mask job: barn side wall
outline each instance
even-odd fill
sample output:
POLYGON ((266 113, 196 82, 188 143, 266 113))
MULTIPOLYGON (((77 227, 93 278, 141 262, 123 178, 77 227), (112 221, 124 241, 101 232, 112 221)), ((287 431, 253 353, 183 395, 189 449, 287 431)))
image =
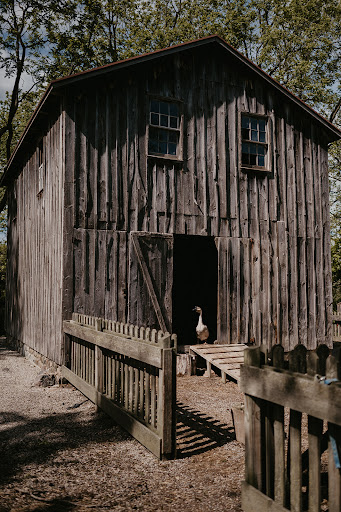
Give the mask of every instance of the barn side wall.
POLYGON ((43 159, 45 163, 44 190, 39 194, 38 181, 38 147, 28 159, 26 164, 17 178, 8 189, 8 243, 6 331, 9 336, 51 360, 61 364, 62 328, 62 238, 63 228, 62 224, 63 192, 63 131, 62 114, 55 116, 48 126, 45 136, 43 159))
MULTIPOLYGON (((65 317, 74 310, 122 321, 130 321, 129 306, 131 282, 129 257, 132 253, 129 241, 131 231, 208 236, 215 236, 219 254, 219 287, 218 334, 220 341, 244 342, 252 338, 269 346, 279 342, 289 351, 299 342, 313 349, 320 343, 331 343, 331 278, 327 160, 327 144, 321 127, 237 62, 202 48, 199 52, 185 52, 122 72, 94 85, 69 91, 66 108, 70 131, 67 141, 70 165, 66 193, 70 199, 68 233, 73 232, 74 243, 69 255, 65 317), (147 156, 146 130, 149 98, 153 96, 180 99, 183 111, 183 145, 184 161, 176 163, 147 156), (271 154, 271 173, 267 176, 242 171, 239 165, 238 119, 241 111, 269 115, 271 154)), ((155 287, 162 292, 162 282, 155 277, 155 287)))

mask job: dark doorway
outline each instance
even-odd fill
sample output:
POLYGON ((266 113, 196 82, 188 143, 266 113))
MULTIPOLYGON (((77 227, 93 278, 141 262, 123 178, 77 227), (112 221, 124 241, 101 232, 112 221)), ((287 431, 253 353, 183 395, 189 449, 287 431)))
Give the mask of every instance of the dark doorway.
POLYGON ((203 319, 210 332, 209 342, 216 340, 217 330, 217 293, 218 271, 218 256, 215 242, 213 237, 198 236, 176 235, 174 239, 173 310, 173 332, 178 334, 178 345, 188 345, 197 343, 196 333, 195 329, 198 322, 198 314, 192 311, 195 305, 201 307, 203 311, 203 319))

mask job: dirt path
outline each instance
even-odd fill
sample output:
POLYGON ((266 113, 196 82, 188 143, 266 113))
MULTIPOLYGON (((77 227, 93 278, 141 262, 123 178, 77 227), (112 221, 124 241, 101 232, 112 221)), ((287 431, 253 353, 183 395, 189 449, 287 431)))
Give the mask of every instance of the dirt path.
POLYGON ((159 461, 104 414, 96 414, 93 404, 71 386, 43 388, 35 384, 39 379, 40 369, 8 348, 3 338, 0 342, 0 512, 43 512, 103 510, 110 511, 179 511, 183 512, 240 511, 240 483, 243 477, 243 445, 235 441, 229 409, 233 403, 243 400, 235 383, 223 384, 219 378, 184 377, 178 378, 178 459, 174 461, 159 461))

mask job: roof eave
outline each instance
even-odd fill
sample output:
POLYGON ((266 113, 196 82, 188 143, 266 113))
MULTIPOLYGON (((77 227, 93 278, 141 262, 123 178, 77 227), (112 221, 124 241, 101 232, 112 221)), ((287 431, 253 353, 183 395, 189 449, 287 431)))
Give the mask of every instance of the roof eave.
POLYGON ((53 86, 51 82, 44 93, 32 115, 27 124, 24 131, 21 136, 9 160, 1 177, 0 182, 0 187, 8 185, 7 181, 8 173, 23 142, 26 137, 27 133, 30 131, 31 127, 37 118, 42 108, 42 107, 50 96, 53 90, 53 86))
POLYGON ((137 64, 154 60, 162 56, 167 56, 178 52, 187 50, 210 43, 217 43, 259 76, 300 108, 304 110, 326 129, 329 135, 330 142, 341 138, 341 131, 331 123, 306 104, 255 64, 245 57, 220 37, 219 35, 210 36, 190 42, 183 43, 163 49, 137 56, 100 67, 88 70, 52 81, 47 88, 30 119, 19 141, 10 158, 0 181, 0 186, 7 185, 9 177, 9 171, 20 149, 23 142, 40 112, 43 106, 51 95, 57 90, 78 82, 85 78, 95 78, 103 75, 111 71, 117 71, 137 64))

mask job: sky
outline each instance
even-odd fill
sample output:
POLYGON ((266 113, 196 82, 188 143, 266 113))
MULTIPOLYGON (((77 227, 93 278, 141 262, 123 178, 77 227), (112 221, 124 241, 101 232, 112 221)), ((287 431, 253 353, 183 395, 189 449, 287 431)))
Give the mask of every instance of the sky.
MULTIPOLYGON (((6 91, 10 91, 12 87, 14 82, 14 78, 9 78, 5 77, 5 71, 4 69, 0 69, 0 101, 5 99, 5 95, 6 91)), ((25 91, 29 89, 33 83, 32 78, 28 75, 25 73, 23 73, 22 78, 20 84, 20 88, 25 91)))

